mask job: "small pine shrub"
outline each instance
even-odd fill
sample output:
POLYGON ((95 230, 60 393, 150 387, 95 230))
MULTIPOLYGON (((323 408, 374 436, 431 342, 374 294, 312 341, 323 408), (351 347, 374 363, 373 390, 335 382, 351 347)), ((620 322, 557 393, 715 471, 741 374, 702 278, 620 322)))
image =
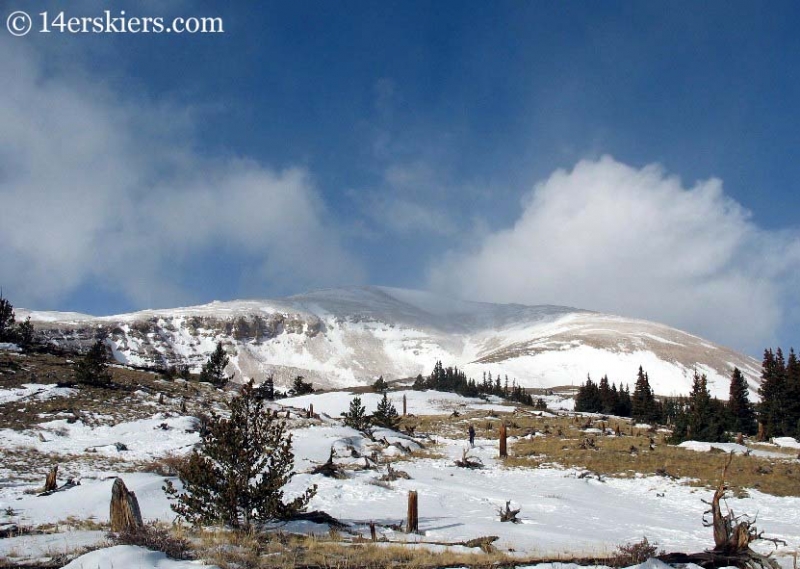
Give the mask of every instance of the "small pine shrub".
POLYGON ((179 492, 169 480, 164 487, 172 508, 180 517, 195 525, 222 523, 235 528, 251 528, 253 523, 289 518, 303 511, 316 492, 315 485, 287 503, 283 501, 283 488, 293 477, 294 455, 292 451, 292 437, 286 430, 286 424, 264 409, 264 401, 256 394, 252 379, 230 403, 230 418, 221 418, 212 411, 199 449, 194 449, 185 466, 180 468, 178 475, 185 491, 179 492))
POLYGON ((398 426, 400 418, 395 407, 388 398, 385 392, 375 412, 372 416, 372 423, 376 426, 392 429, 396 429, 398 426))
POLYGON ((75 372, 77 382, 81 384, 98 387, 106 387, 110 385, 112 381, 112 377, 108 367, 107 355, 105 346, 102 340, 98 339, 90 349, 77 364, 75 372))
POLYGON ((351 400, 348 412, 341 413, 344 425, 348 426, 360 431, 366 430, 370 424, 370 418, 367 416, 365 406, 362 405, 360 397, 356 396, 351 400))

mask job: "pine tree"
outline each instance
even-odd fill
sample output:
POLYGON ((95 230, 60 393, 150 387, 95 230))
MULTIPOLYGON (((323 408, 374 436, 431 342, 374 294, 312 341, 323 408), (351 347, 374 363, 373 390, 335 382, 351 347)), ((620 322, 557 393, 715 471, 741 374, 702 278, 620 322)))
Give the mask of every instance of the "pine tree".
POLYGON ((375 412, 372 416, 372 423, 377 426, 392 429, 396 429, 399 422, 399 416, 395 407, 388 398, 385 392, 375 412))
POLYGON ((15 315, 12 304, 2 296, 2 292, 0 292, 0 342, 8 342, 13 340, 13 330, 15 323, 15 315))
POLYGON ((632 413, 632 402, 629 388, 626 384, 624 390, 621 383, 618 393, 618 402, 615 408, 614 414, 623 417, 630 417, 632 413))
POLYGON ((296 376, 293 382, 292 387, 289 391, 290 396, 299 396, 312 393, 314 392, 313 384, 309 382, 304 382, 304 376, 296 376))
POLYGON ((762 379, 759 391, 761 402, 758 407, 759 420, 764 426, 766 438, 783 435, 784 411, 784 406, 786 395, 786 384, 785 380, 786 370, 782 352, 779 347, 775 353, 770 349, 765 350, 762 366, 762 379))
POLYGON ((591 377, 587 374, 587 380, 579 389, 576 397, 575 410, 579 412, 598 412, 601 410, 602 404, 598 387, 591 379, 591 377))
POLYGON ((256 390, 259 397, 266 400, 273 401, 275 397, 274 377, 270 374, 265 380, 256 390))
POLYGON ((200 374, 200 381, 208 382, 215 386, 220 388, 225 386, 232 377, 225 374, 225 370, 230 360, 223 347, 221 342, 218 342, 215 350, 209 357, 200 374))
POLYGON ((27 350, 32 346, 34 339, 34 328, 29 315, 24 322, 17 324, 16 335, 16 341, 23 350, 27 350))
POLYGON ((785 388, 786 398, 786 417, 787 435, 792 435, 796 438, 800 438, 800 362, 792 347, 790 349, 789 357, 787 361, 786 372, 786 384, 785 388))
POLYGON ((649 383, 649 378, 640 365, 638 373, 633 395, 631 399, 631 415, 633 419, 646 422, 654 422, 658 421, 660 413, 657 405, 655 401, 654 395, 649 383))
POLYGON ((686 440, 693 440, 711 442, 724 442, 728 440, 725 430, 728 421, 725 406, 718 400, 712 398, 708 389, 707 378, 705 374, 700 375, 695 371, 693 379, 692 391, 687 399, 681 399, 676 402, 676 414, 673 431, 670 442, 677 444, 686 440))
POLYGON ((82 384, 100 387, 108 387, 111 383, 112 377, 108 367, 107 355, 105 345, 102 340, 98 339, 89 350, 77 363, 75 371, 76 380, 82 384))
POLYGON ((348 426, 360 431, 366 430, 370 424, 370 419, 367 415, 365 406, 362 405, 361 398, 356 396, 351 400, 348 412, 342 413, 341 414, 345 426, 348 426))
POLYGON ((316 486, 312 486, 290 502, 284 504, 282 488, 293 478, 294 455, 292 451, 292 436, 286 432, 286 425, 264 409, 264 402, 256 395, 252 379, 231 402, 229 418, 222 418, 213 411, 199 449, 194 449, 185 467, 181 468, 178 475, 183 485, 183 492, 179 492, 169 480, 163 489, 173 502, 170 506, 178 515, 194 525, 222 523, 235 528, 249 528, 253 523, 288 518, 304 510, 310 500, 316 494, 316 486))
POLYGON ((412 390, 422 391, 426 389, 426 385, 425 380, 421 374, 418 374, 412 386, 412 390))
POLYGON ((749 389, 746 381, 742 373, 738 368, 734 368, 731 378, 728 403, 728 412, 730 419, 730 430, 735 433, 742 433, 748 435, 756 434, 757 428, 753 406, 750 402, 749 397, 749 389))
POLYGON ((373 383, 372 387, 374 391, 378 393, 382 393, 387 391, 389 387, 388 383, 384 380, 382 376, 378 376, 380 377, 373 383))

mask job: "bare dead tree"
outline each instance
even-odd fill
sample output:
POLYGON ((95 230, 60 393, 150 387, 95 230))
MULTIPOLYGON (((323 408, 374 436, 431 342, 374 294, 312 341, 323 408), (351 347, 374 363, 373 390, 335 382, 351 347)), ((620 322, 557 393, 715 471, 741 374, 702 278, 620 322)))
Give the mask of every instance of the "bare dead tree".
POLYGON ((777 547, 779 543, 786 545, 782 540, 764 537, 763 532, 759 532, 755 525, 755 519, 747 516, 736 516, 730 507, 725 515, 719 502, 725 499, 727 488, 725 478, 733 457, 731 452, 724 466, 720 482, 714 493, 711 502, 703 501, 711 507, 703 515, 704 527, 712 527, 715 546, 712 550, 694 554, 673 553, 657 557, 667 563, 694 563, 708 569, 714 569, 727 566, 735 566, 741 569, 780 569, 780 566, 772 557, 753 551, 749 545, 757 540, 770 541, 777 547), (706 519, 711 513, 711 520, 706 519))
POLYGON ((464 449, 462 452, 462 458, 455 461, 455 465, 463 468, 478 469, 484 466, 480 458, 471 456, 468 453, 468 449, 464 449))
POLYGON ((510 501, 506 501, 505 508, 498 508, 497 512, 500 517, 500 521, 503 522, 522 523, 517 517, 521 509, 516 509, 512 510, 510 507, 510 501))
POLYGON ((347 478, 341 466, 335 463, 333 459, 334 457, 334 450, 332 445, 329 456, 326 462, 314 467, 311 471, 312 474, 321 474, 324 476, 336 479, 340 479, 347 478))

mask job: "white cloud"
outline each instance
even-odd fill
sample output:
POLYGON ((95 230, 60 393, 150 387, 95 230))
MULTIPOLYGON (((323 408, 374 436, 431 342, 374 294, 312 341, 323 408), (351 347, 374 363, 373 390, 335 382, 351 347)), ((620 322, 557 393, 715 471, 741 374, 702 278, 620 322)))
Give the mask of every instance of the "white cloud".
MULTIPOLYGON (((0 75, 9 78, 0 95, 0 283, 18 306, 50 306, 91 281, 116 289, 134 302, 164 304, 187 301, 187 292, 178 283, 188 280, 181 270, 193 257, 218 251, 238 251, 251 260, 243 278, 261 280, 263 290, 289 286, 293 289, 324 284, 359 282, 364 271, 340 246, 337 229, 327 221, 326 210, 308 174, 302 169, 273 170, 250 160, 234 158, 211 160, 194 152, 191 113, 183 109, 141 101, 124 100, 102 88, 64 76, 43 74, 43 61, 22 43, 0 38, 0 75)), ((235 274, 218 277, 234 283, 240 276, 235 274)))
POLYGON ((721 181, 711 178, 686 189, 678 178, 666 175, 656 164, 639 170, 605 157, 597 161, 582 161, 571 171, 558 170, 523 199, 523 212, 513 227, 489 234, 473 252, 453 252, 429 273, 431 286, 470 298, 502 302, 569 305, 665 322, 731 346, 756 352, 774 340, 785 313, 790 285, 797 281, 800 240, 796 234, 763 231, 752 220, 749 212, 724 194, 721 181))

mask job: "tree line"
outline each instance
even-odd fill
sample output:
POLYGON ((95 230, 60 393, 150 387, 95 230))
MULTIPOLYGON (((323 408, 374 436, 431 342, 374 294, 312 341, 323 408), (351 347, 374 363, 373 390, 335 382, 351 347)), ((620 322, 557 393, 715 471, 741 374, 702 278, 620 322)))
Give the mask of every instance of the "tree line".
POLYGON ((673 431, 671 442, 679 443, 685 440, 695 440, 713 442, 725 442, 730 440, 731 434, 756 435, 762 440, 782 436, 800 437, 800 361, 792 348, 787 359, 780 348, 776 350, 766 349, 762 363, 761 382, 758 392, 761 400, 757 405, 750 401, 748 383, 738 367, 731 372, 728 401, 724 402, 711 396, 706 375, 694 372, 691 392, 686 396, 656 399, 650 384, 648 375, 640 365, 633 393, 629 394, 628 386, 610 384, 606 375, 596 384, 589 376, 576 395, 576 411, 601 413, 631 418, 636 421, 669 425, 673 431))
POLYGON ((424 390, 428 389, 456 393, 468 397, 474 397, 497 396, 506 400, 534 407, 538 409, 546 409, 546 402, 540 398, 536 399, 514 380, 509 384, 508 375, 503 382, 500 376, 493 378, 491 372, 484 372, 481 383, 467 377, 466 373, 456 367, 444 367, 441 361, 437 361, 430 375, 423 377, 420 373, 411 387, 415 390, 424 390))

